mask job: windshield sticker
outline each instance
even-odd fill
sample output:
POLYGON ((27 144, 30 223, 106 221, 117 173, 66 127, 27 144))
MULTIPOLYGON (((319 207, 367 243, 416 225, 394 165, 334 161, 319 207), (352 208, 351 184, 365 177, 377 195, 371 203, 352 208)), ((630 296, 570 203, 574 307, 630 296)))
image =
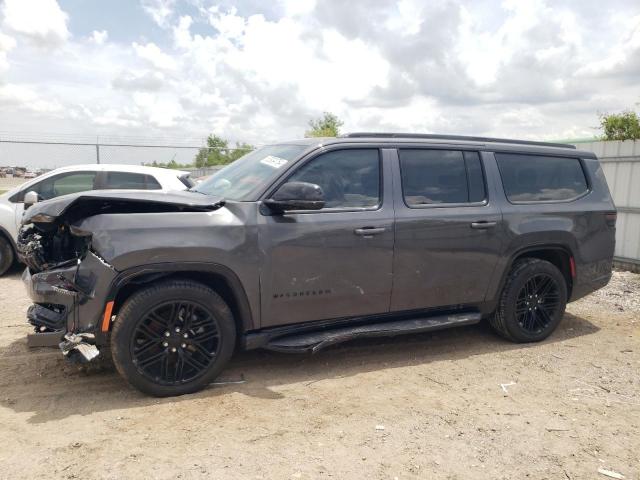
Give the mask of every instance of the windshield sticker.
POLYGON ((288 160, 284 159, 274 156, 269 155, 261 160, 260 162, 273 168, 279 169, 280 168, 288 163, 288 160))

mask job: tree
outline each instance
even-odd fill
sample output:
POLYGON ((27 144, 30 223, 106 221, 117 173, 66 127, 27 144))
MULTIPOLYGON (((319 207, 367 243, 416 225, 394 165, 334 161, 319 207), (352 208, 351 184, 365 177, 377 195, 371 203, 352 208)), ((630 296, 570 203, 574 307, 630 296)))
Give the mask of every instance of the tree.
POLYGON ((640 139, 640 119, 637 113, 631 110, 627 110, 617 114, 600 115, 600 125, 604 133, 603 140, 633 140, 640 139))
POLYGON ((305 137, 337 137, 340 133, 339 129, 344 124, 337 116, 329 112, 324 112, 323 117, 316 119, 309 120, 310 129, 305 132, 305 137))
POLYGON ((243 142, 241 143, 236 141, 235 148, 230 150, 228 154, 229 162, 232 162, 252 151, 255 147, 250 144, 243 142))
POLYGON ((207 137, 207 142, 208 152, 206 162, 206 166, 219 165, 223 165, 229 163, 228 156, 228 141, 214 134, 212 134, 207 137))
POLYGON ((195 157, 194 162, 196 167, 203 167, 217 165, 225 165, 234 161, 254 149, 253 145, 243 142, 236 142, 235 148, 230 148, 227 140, 214 134, 210 134, 207 139, 207 147, 201 148, 195 157))

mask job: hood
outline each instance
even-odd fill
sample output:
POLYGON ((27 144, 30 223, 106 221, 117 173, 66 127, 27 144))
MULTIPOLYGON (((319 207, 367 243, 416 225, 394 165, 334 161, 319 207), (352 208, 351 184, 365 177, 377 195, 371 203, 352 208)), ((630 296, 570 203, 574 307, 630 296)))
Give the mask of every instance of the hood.
POLYGON ((63 217, 69 223, 92 216, 109 213, 136 213, 213 211, 224 205, 224 199, 216 197, 188 191, 136 190, 98 190, 66 195, 38 203, 27 209, 23 216, 22 224, 39 223, 52 223, 63 217))

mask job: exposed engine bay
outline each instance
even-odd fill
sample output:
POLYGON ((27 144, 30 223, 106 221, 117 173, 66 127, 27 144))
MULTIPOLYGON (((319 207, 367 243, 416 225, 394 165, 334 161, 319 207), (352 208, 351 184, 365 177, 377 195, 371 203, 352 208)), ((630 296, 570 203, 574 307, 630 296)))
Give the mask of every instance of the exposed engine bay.
POLYGON ((72 234, 70 226, 66 224, 58 225, 48 225, 48 229, 43 225, 27 224, 20 229, 17 244, 19 256, 31 271, 36 273, 63 265, 69 262, 74 262, 84 257, 89 247, 90 237, 86 235, 82 236, 72 234))

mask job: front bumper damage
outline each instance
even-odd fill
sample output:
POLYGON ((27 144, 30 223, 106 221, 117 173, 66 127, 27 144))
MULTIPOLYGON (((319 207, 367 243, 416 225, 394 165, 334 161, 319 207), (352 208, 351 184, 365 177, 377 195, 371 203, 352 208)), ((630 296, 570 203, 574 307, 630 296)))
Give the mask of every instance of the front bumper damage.
POLYGON ((89 250, 83 259, 69 262, 56 268, 33 274, 27 267, 22 278, 29 296, 33 302, 27 313, 28 321, 34 326, 35 332, 29 335, 27 341, 28 345, 33 347, 58 345, 64 355, 71 359, 82 361, 89 361, 98 356, 100 347, 107 344, 108 331, 102 331, 102 322, 105 309, 105 301, 110 291, 111 285, 118 272, 110 265, 93 252, 89 250))
POLYGON ((35 305, 29 309, 28 320, 34 327, 35 333, 29 336, 29 344, 35 346, 58 344, 67 357, 87 361, 98 356, 100 347, 108 345, 113 301, 111 297, 113 282, 119 272, 108 262, 114 258, 114 248, 131 238, 122 233, 124 214, 152 214, 155 219, 165 217, 156 214, 211 212, 223 207, 224 199, 191 192, 143 191, 131 190, 103 190, 64 195, 47 201, 36 203, 25 211, 16 244, 18 256, 27 266, 23 278, 28 294, 35 305))

